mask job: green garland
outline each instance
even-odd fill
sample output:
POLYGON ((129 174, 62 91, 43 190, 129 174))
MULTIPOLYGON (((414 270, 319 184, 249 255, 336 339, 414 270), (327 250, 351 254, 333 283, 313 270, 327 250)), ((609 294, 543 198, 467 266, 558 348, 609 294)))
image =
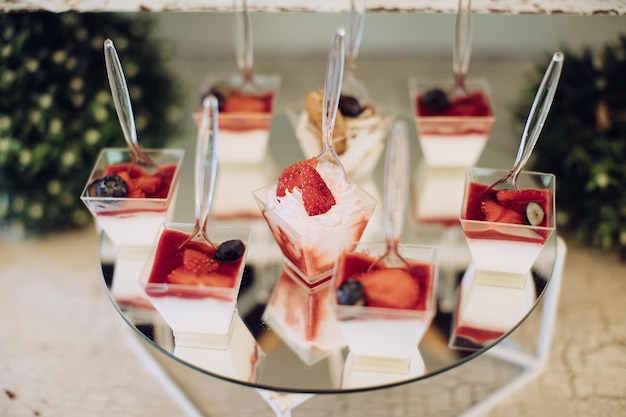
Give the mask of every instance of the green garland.
POLYGON ((100 149, 109 146, 126 146, 115 110, 106 74, 103 48, 104 40, 109 37, 114 41, 127 78, 140 141, 143 147, 163 147, 181 128, 182 116, 179 105, 184 93, 166 65, 170 50, 152 36, 154 22, 147 17, 134 15, 96 14, 9 13, 0 15, 0 225, 9 225, 23 234, 32 235, 83 226, 91 222, 91 217, 79 198, 100 149))
MULTIPOLYGON (((559 86, 551 110, 529 165, 529 169, 555 173, 557 180, 557 222, 562 231, 570 233, 573 238, 603 250, 618 250, 622 259, 626 259, 626 36, 620 36, 618 43, 607 45, 597 56, 587 47, 579 54, 565 50, 565 61, 559 86)), ((524 123, 528 114, 528 107, 541 80, 545 67, 545 63, 534 70, 531 88, 523 92, 515 111, 515 117, 520 124, 524 123)))

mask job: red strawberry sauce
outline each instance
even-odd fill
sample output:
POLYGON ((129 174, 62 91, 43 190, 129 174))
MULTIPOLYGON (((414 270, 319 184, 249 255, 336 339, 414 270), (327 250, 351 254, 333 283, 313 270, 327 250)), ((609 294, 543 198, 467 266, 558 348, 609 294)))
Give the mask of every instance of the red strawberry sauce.
POLYGON ((363 284, 367 306, 376 307, 411 309, 422 311, 430 307, 429 305, 434 283, 434 264, 406 260, 411 267, 410 273, 399 268, 391 268, 387 269, 378 265, 369 272, 367 272, 369 268, 376 259, 365 254, 359 253, 344 253, 340 257, 337 272, 335 285, 337 289, 345 281, 349 279, 356 279, 363 284))
POLYGON ((271 123, 271 114, 273 109, 274 93, 270 92, 256 96, 241 94, 243 93, 234 90, 232 94, 224 104, 222 111, 220 111, 219 120, 220 129, 228 130, 243 131, 254 129, 258 129, 269 130, 271 123))
POLYGON ((502 190, 490 190, 485 192, 490 185, 472 182, 468 186, 467 204, 462 218, 466 220, 473 220, 500 223, 523 225, 533 229, 534 234, 523 235, 503 233, 494 228, 473 231, 466 228, 465 233, 468 238, 523 241, 530 242, 543 243, 550 236, 550 230, 544 230, 548 225, 548 220, 551 216, 551 207, 552 195, 550 190, 544 189, 502 190), (536 202, 541 206, 545 214, 543 222, 537 226, 530 226, 525 220, 525 210, 529 202, 536 202))
POLYGON ((171 229, 165 229, 161 235, 159 240, 151 273, 148 282, 153 283, 165 283, 172 284, 165 289, 161 287, 152 291, 148 285, 146 292, 151 296, 175 296, 187 298, 199 298, 208 297, 225 298, 197 289, 214 286, 226 289, 235 286, 242 260, 231 262, 220 262, 213 259, 215 249, 205 242, 191 241, 186 246, 179 250, 179 246, 189 237, 188 233, 171 229), (198 251, 208 259, 218 264, 216 269, 207 273, 199 273, 191 271, 185 271, 184 258, 184 252, 187 249, 198 251), (182 271, 187 275, 187 282, 171 282, 170 277, 174 270, 182 271))
POLYGON ((432 116, 446 116, 451 117, 455 116, 472 117, 480 117, 491 116, 492 112, 487 98, 485 94, 481 92, 472 92, 468 94, 469 95, 457 97, 451 100, 449 106, 440 112, 436 112, 425 106, 420 105, 422 100, 423 94, 416 97, 416 102, 417 116, 425 117, 432 116))

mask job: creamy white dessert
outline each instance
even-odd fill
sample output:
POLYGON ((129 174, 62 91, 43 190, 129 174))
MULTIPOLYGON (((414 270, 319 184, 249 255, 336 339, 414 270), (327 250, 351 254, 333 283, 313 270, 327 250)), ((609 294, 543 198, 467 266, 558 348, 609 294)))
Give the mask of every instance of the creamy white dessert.
POLYGON ((365 229, 377 202, 356 184, 348 182, 331 172, 325 172, 321 167, 319 173, 334 197, 334 204, 325 212, 310 216, 303 201, 303 191, 297 187, 287 191, 283 197, 277 196, 277 184, 255 191, 254 194, 270 229, 283 254, 290 264, 307 277, 307 281, 311 284, 329 275, 334 268, 338 252, 342 244, 358 241, 365 229))
MULTIPOLYGON (((424 158, 429 166, 472 166, 477 163, 488 140, 489 132, 477 134, 453 135, 445 134, 445 128, 441 128, 442 133, 438 134, 433 132, 420 132, 419 137, 419 141, 424 158)), ((445 122, 440 122, 445 126, 445 122)))
POLYGON ((544 243, 528 242, 497 239, 477 238, 470 238, 466 237, 467 244, 473 261, 477 269, 482 270, 521 275, 526 275, 544 247, 544 243))
POLYGON ((413 212, 416 222, 428 224, 433 223, 448 226, 459 226, 459 214, 462 208, 465 179, 465 169, 452 167, 432 167, 422 163, 416 171, 413 183, 413 212))
POLYGON ((174 209, 172 204, 166 211, 154 212, 149 211, 141 212, 122 213, 115 215, 97 215, 96 220, 100 226, 114 243, 119 246, 142 246, 149 247, 153 244, 158 231, 161 225, 172 220, 174 209))

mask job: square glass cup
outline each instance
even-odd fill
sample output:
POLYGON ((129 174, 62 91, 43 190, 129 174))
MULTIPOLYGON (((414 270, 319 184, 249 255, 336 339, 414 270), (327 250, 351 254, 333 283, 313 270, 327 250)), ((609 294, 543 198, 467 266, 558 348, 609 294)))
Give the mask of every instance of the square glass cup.
MULTIPOLYGON (((251 227, 233 226, 207 226, 206 230, 209 237, 216 246, 227 240, 236 239, 241 240, 245 246, 244 252, 238 261, 219 270, 212 281, 198 285, 182 283, 171 283, 162 277, 153 277, 155 265, 167 264, 167 269, 181 267, 181 256, 174 255, 180 243, 194 231, 194 225, 185 223, 167 223, 162 225, 143 269, 139 282, 150 302, 173 331, 177 345, 192 346, 200 346, 216 342, 230 334, 236 307, 237 298, 243 275, 251 233, 251 227), (167 236, 165 232, 174 232, 167 236), (225 273, 230 278, 225 280, 225 273)), ((200 238, 193 238, 198 242, 205 242, 200 238)))
MULTIPOLYGON (((494 280, 504 283, 508 280, 514 282, 527 275, 555 228, 555 175, 547 173, 522 171, 518 177, 517 185, 519 190, 534 190, 537 200, 531 200, 543 206, 544 219, 539 225, 507 223, 478 219, 482 212, 480 206, 482 191, 506 174, 508 170, 477 167, 473 167, 466 170, 465 187, 460 221, 477 275, 482 276, 487 280, 494 280)), ((519 199, 519 207, 530 203, 525 199, 519 199)), ((488 200, 495 201, 496 196, 489 196, 488 200)), ((508 208, 512 210, 515 206, 509 205, 508 208)), ((524 214, 516 214, 523 219, 524 214)))
MULTIPOLYGON (((132 155, 128 148, 102 148, 80 198, 88 208, 98 224, 116 246, 151 246, 161 224, 172 220, 181 175, 184 150, 180 149, 147 149, 142 151, 148 156, 163 170, 172 173, 170 186, 166 196, 155 198, 130 198, 104 197, 90 196, 89 191, 90 185, 96 180, 103 177, 108 166, 116 164, 130 164, 132 160, 132 155)), ((152 170, 142 168, 149 174, 154 174, 152 170)))
MULTIPOLYGON (((409 78, 409 89, 412 113, 415 121, 418 138, 424 159, 427 165, 431 166, 466 167, 474 166, 478 161, 487 142, 493 124, 495 120, 491 98, 490 85, 486 79, 466 80, 467 89, 470 95, 475 93, 477 97, 487 104, 489 111, 483 115, 458 115, 454 112, 438 114, 430 114, 424 115, 421 109, 420 98, 427 91, 438 88, 446 92, 453 91, 453 79, 427 79, 409 78)), ((452 110, 457 97, 450 97, 452 110)))
POLYGON ((286 218, 268 202, 275 197, 276 183, 254 191, 253 195, 266 222, 288 265, 292 267, 309 285, 313 285, 330 276, 336 265, 337 255, 341 249, 342 245, 354 245, 361 237, 373 213, 377 203, 374 198, 361 188, 355 185, 356 194, 362 205, 355 203, 331 218, 329 216, 333 209, 326 213, 315 216, 308 216, 303 208, 302 215, 296 214, 291 218, 286 218))
MULTIPOLYGON (((364 369, 402 373, 408 372, 411 366, 411 358, 415 356, 415 351, 428 328, 431 324, 436 312, 436 289, 438 270, 438 251, 435 247, 406 244, 399 244, 398 251, 412 267, 412 277, 418 280, 419 289, 414 308, 399 308, 368 306, 366 301, 364 305, 342 305, 338 303, 336 295, 329 298, 339 326, 348 345, 353 361, 359 362, 364 369)), ((348 247, 344 247, 339 255, 333 281, 335 291, 347 280, 353 278, 358 274, 368 274, 367 270, 372 263, 386 252, 387 245, 381 242, 355 242, 348 247)), ((382 288, 390 284, 390 280, 399 278, 391 273, 386 277, 386 282, 375 287, 382 288)), ((368 290, 364 284, 366 295, 368 290)))
MULTIPOLYGON (((233 92, 232 97, 237 96, 237 104, 228 105, 228 99, 225 99, 227 104, 219 109, 219 142, 218 161, 228 163, 260 163, 265 157, 270 135, 272 119, 276 104, 282 78, 276 74, 254 74, 254 90, 239 94, 239 89, 244 85, 240 73, 223 75, 215 74, 207 76, 203 84, 202 93, 206 94, 211 88, 219 85, 233 92), (258 108, 264 106, 263 110, 258 108)), ((198 126, 202 115, 202 110, 200 106, 193 116, 195 121, 198 126)))

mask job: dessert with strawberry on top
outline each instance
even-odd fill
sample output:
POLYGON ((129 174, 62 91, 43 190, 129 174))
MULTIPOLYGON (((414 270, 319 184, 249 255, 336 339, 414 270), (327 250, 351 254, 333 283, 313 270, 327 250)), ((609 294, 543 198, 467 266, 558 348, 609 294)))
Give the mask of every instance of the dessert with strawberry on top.
POLYGON ((405 372, 408 360, 413 356, 419 342, 430 325, 435 314, 436 249, 411 245, 399 245, 398 250, 409 265, 403 266, 388 265, 376 261, 386 250, 386 244, 380 243, 360 242, 354 251, 342 251, 339 257, 334 283, 336 298, 333 303, 337 320, 354 358, 368 357, 370 361, 381 360, 381 367, 387 366, 391 368, 398 366, 398 372, 405 372))
POLYGON ((355 184, 348 182, 344 179, 327 174, 322 175, 318 170, 318 162, 315 157, 289 166, 282 171, 276 184, 255 191, 254 196, 272 233, 284 256, 291 266, 298 270, 309 284, 313 284, 329 276, 334 268, 341 245, 358 241, 366 227, 376 205, 376 200, 355 184))
POLYGON ((554 176, 550 174, 527 172, 523 171, 518 178, 518 190, 493 188, 489 186, 508 171, 482 168, 470 168, 467 173, 466 187, 460 219, 472 258, 477 270, 516 274, 525 274, 529 272, 532 265, 555 228, 554 215, 554 191, 555 181, 554 176))
POLYGON ((193 224, 174 224, 164 225, 152 253, 148 258, 140 281, 149 300, 172 329, 179 343, 183 334, 203 334, 224 335, 229 333, 245 264, 250 229, 242 227, 208 226, 207 233, 215 241, 215 248, 203 240, 194 239, 184 244, 193 231, 193 224))
MULTIPOLYGON (((222 80, 213 79, 209 81, 209 85, 202 97, 213 95, 218 99, 219 107, 219 133, 220 143, 218 157, 221 162, 256 163, 262 161, 265 155, 269 137, 274 106, 280 83, 280 78, 276 76, 255 75, 255 87, 251 89, 246 88, 238 79, 222 80)), ((200 108, 193 116, 198 124, 201 117, 202 109, 200 108)))
POLYGON ((415 79, 410 79, 410 87, 412 104, 418 136, 424 158, 427 164, 431 166, 473 166, 477 162, 488 139, 490 131, 495 119, 488 96, 488 85, 486 81, 467 81, 467 94, 460 93, 451 96, 452 82, 438 81, 422 81, 415 79))
POLYGON ((119 246, 151 246, 161 223, 169 221, 173 215, 184 150, 145 150, 144 153, 154 160, 158 168, 144 166, 132 162, 131 152, 126 148, 108 148, 102 150, 83 192, 81 198, 113 243, 119 246))

